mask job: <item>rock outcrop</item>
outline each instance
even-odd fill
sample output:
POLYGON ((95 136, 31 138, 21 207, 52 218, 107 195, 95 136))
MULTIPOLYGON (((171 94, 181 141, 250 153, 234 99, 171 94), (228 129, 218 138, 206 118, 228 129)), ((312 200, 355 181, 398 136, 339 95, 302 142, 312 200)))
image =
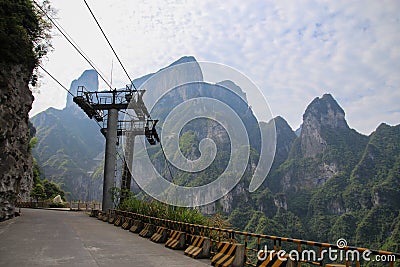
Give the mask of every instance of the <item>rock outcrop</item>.
POLYGON ((285 161, 288 157, 293 143, 297 137, 295 133, 284 118, 278 116, 274 118, 275 127, 276 131, 276 150, 273 165, 273 167, 277 167, 285 161))
POLYGON ((301 140, 301 152, 304 157, 310 157, 314 158, 321 154, 327 146, 327 139, 322 132, 325 129, 331 129, 335 130, 340 129, 349 129, 349 128, 345 119, 345 113, 344 111, 330 94, 324 94, 321 98, 317 97, 308 106, 303 116, 303 122, 300 136, 301 140))
POLYGON ((29 143, 28 114, 30 110, 34 99, 28 85, 32 73, 28 71, 21 65, 1 65, 0 68, 0 221, 14 216, 14 210, 16 202, 19 198, 23 200, 29 197, 29 193, 32 185, 32 159, 29 147, 29 143))
MULTIPOLYGON (((350 128, 345 119, 345 112, 330 94, 325 94, 321 97, 315 98, 308 106, 303 116, 303 122, 301 128, 301 134, 297 137, 288 127, 284 127, 285 131, 278 132, 278 129, 283 127, 277 127, 277 139, 291 140, 285 148, 290 147, 290 152, 285 160, 285 152, 279 164, 285 163, 279 167, 279 172, 272 171, 267 186, 274 192, 285 192, 292 191, 296 192, 307 189, 319 188, 332 178, 342 172, 346 173, 351 171, 360 159, 365 146, 368 141, 368 137, 361 134, 350 128), (288 137, 282 135, 285 133, 288 137)), ((277 144, 277 157, 279 150, 277 144)))
MULTIPOLYGON (((95 70, 85 70, 79 78, 72 81, 70 87, 70 91, 76 96, 78 87, 82 86, 88 91, 98 91, 99 83, 98 79, 98 75, 95 70)), ((71 94, 67 94, 67 96, 66 107, 63 109, 78 109, 79 111, 79 107, 73 102, 73 97, 71 94)))

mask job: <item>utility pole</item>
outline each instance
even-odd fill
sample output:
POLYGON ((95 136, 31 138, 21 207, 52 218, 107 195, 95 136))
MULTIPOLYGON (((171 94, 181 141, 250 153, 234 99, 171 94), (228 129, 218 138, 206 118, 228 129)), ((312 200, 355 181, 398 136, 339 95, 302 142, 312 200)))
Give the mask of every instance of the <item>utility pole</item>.
MULTIPOLYGON (((131 176, 128 166, 132 166, 134 140, 136 135, 145 135, 150 144, 155 144, 159 139, 155 127, 157 120, 152 120, 148 111, 143 101, 144 90, 133 89, 128 86, 124 90, 98 91, 89 92, 82 86, 78 86, 77 95, 73 100, 88 116, 91 120, 93 118, 98 122, 102 122, 107 115, 107 127, 100 130, 102 134, 106 137, 105 160, 104 172, 103 191, 102 208, 103 212, 113 208, 111 188, 114 186, 116 158, 117 151, 116 149, 118 136, 126 135, 127 139, 127 155, 128 159, 123 163, 123 175, 121 185, 122 191, 130 190, 131 176), (136 118, 127 122, 121 121, 121 125, 125 125, 125 128, 118 128, 119 121, 118 115, 120 110, 126 110, 133 109, 136 114, 136 118), (108 111, 105 116, 103 111, 108 111)), ((122 198, 127 197, 124 194, 122 198)))

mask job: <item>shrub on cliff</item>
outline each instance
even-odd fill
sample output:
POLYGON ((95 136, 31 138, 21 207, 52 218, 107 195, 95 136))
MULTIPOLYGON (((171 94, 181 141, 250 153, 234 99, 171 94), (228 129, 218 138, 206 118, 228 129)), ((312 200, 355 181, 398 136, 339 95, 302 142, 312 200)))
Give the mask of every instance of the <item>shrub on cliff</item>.
MULTIPOLYGON (((45 55, 51 46, 49 33, 50 25, 44 18, 44 14, 37 8, 32 0, 0 0, 0 64, 16 64, 25 66, 29 72, 37 67, 41 58, 45 55)), ((41 7, 48 12, 52 12, 48 1, 44 1, 41 7)), ((36 75, 32 75, 32 82, 35 83, 37 78, 36 75)))

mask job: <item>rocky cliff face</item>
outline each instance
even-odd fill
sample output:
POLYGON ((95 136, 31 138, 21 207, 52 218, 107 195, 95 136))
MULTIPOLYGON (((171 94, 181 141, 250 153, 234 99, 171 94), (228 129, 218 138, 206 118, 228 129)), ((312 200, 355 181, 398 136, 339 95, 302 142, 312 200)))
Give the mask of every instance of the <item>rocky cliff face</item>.
MULTIPOLYGON (((99 84, 98 80, 98 76, 95 70, 85 70, 82 74, 78 79, 73 80, 70 86, 70 91, 75 95, 76 95, 78 87, 80 86, 84 86, 87 91, 98 91, 99 84)), ((66 105, 65 109, 78 109, 79 111, 79 107, 73 102, 73 97, 71 94, 67 94, 67 98, 66 105)))
POLYGON ((286 121, 286 120, 279 116, 274 118, 275 127, 276 131, 276 150, 273 165, 273 169, 277 167, 281 164, 288 158, 292 145, 296 138, 297 137, 295 133, 291 128, 286 121))
POLYGON ((343 109, 338 104, 330 94, 324 94, 321 98, 317 97, 308 106, 303 116, 303 122, 300 136, 301 148, 301 152, 304 157, 310 157, 314 158, 318 155, 322 153, 327 146, 327 141, 325 136, 323 136, 323 129, 331 129, 335 130, 340 129, 349 129, 349 128, 345 119, 345 114, 343 109))
POLYGON ((24 199, 28 197, 32 184, 32 159, 29 147, 28 112, 30 111, 33 100, 34 99, 28 85, 31 73, 20 65, 2 65, 0 68, 0 221, 12 217, 14 213, 14 209, 17 199, 24 199))
MULTIPOLYGON (((360 134, 354 130, 350 129, 345 119, 345 113, 333 97, 329 94, 324 94, 321 98, 317 97, 308 106, 303 116, 303 122, 300 135, 294 141, 286 162, 280 167, 278 172, 273 173, 268 185, 272 191, 277 192, 298 191, 307 188, 309 189, 322 187, 329 180, 341 172, 349 173, 359 161, 369 137, 360 134)), ((291 139, 295 136, 291 134, 291 139)))
MULTIPOLYGON (((255 206, 260 210, 274 209, 273 204, 277 207, 287 209, 286 201, 284 197, 276 198, 269 202, 264 199, 260 198, 259 201, 255 201, 251 196, 248 189, 249 183, 249 179, 251 176, 250 170, 254 171, 256 166, 254 164, 256 158, 251 158, 248 165, 248 171, 245 175, 245 179, 242 179, 235 187, 235 188, 218 201, 205 206, 201 207, 201 211, 206 214, 213 214, 217 212, 219 207, 223 213, 230 213, 241 205, 250 206, 248 207, 255 206)), ((271 168, 271 172, 275 170, 288 158, 289 152, 293 143, 296 138, 296 135, 286 121, 286 120, 279 116, 273 119, 276 130, 277 137, 275 158, 271 168)), ((210 132, 209 136, 215 137, 215 133, 210 132)), ((272 123, 272 119, 269 123, 268 124, 272 123)))

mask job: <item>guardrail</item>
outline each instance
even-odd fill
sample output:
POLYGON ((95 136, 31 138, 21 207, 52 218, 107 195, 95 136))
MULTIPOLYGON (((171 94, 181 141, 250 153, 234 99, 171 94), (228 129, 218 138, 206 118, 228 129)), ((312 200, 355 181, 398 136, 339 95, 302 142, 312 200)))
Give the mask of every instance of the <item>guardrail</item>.
POLYGON ((91 202, 83 202, 77 201, 79 202, 71 202, 73 201, 69 202, 69 206, 70 210, 85 211, 89 211, 98 209, 101 210, 101 203, 91 202))
POLYGON ((18 202, 16 206, 22 208, 53 208, 51 207, 60 208, 69 208, 70 210, 81 211, 89 211, 93 209, 95 210, 97 209, 101 209, 101 203, 93 202, 87 202, 75 201, 65 202, 61 204, 56 204, 51 201, 30 201, 28 202, 18 202))
MULTIPOLYGON (((184 231, 190 239, 193 235, 207 236, 211 242, 211 255, 215 255, 218 243, 225 241, 235 242, 244 244, 245 248, 245 264, 248 266, 256 266, 260 259, 260 255, 268 255, 271 251, 276 254, 283 253, 285 248, 287 258, 297 259, 294 261, 299 267, 304 263, 320 266, 334 262, 341 263, 346 266, 353 266, 360 267, 362 263, 367 263, 365 255, 371 260, 377 261, 378 256, 381 262, 386 263, 391 267, 393 267, 395 262, 398 264, 400 259, 400 253, 349 246, 345 244, 334 244, 317 242, 269 235, 252 233, 246 232, 188 223, 159 218, 136 213, 118 210, 108 210, 109 215, 119 215, 136 219, 173 230, 184 231), (334 253, 335 259, 326 258, 334 253), (373 260, 371 255, 376 256, 373 260), (264 250, 268 253, 263 254, 264 250)), ((329 265, 333 267, 339 265, 329 265)))

